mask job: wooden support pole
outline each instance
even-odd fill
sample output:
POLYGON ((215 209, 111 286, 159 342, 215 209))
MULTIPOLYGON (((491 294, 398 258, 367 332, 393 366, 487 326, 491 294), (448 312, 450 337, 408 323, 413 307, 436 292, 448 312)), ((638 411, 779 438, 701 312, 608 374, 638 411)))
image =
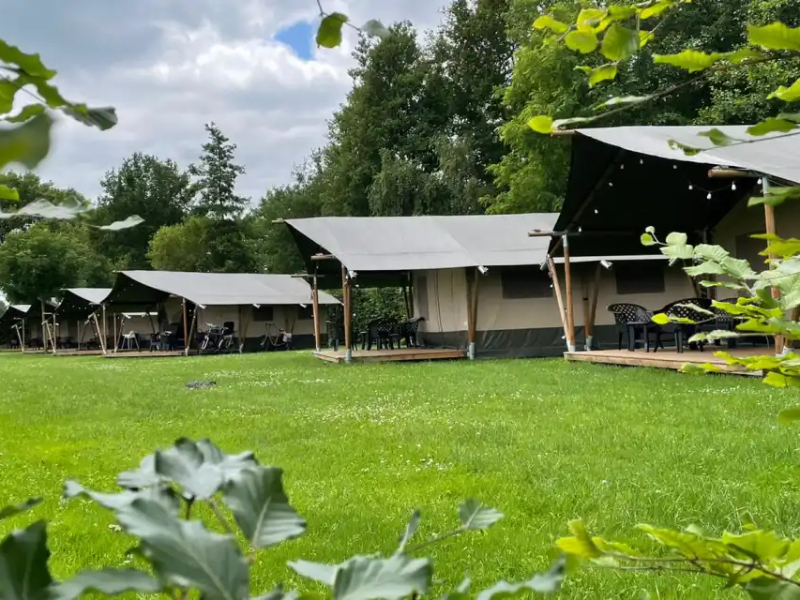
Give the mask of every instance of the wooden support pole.
POLYGON ((316 273, 313 277, 312 299, 313 309, 313 322, 315 346, 317 352, 321 352, 321 320, 319 300, 319 293, 317 276, 316 273))
MULTIPOLYGON (((20 325, 18 325, 14 327, 16 334, 20 343, 20 348, 22 353, 24 353, 24 334, 21 335, 20 330, 20 325)), ((24 333, 24 320, 22 323, 22 328, 24 333)))
POLYGON ((52 341, 53 343, 52 348, 52 352, 55 356, 57 353, 57 346, 59 334, 58 335, 59 325, 57 319, 56 313, 54 311, 52 314, 53 328, 52 341))
POLYGON ((345 343, 345 362, 352 362, 352 334, 351 330, 352 324, 351 299, 351 282, 348 275, 346 267, 342 264, 343 306, 344 311, 343 320, 345 343))
POLYGON ((478 271, 467 268, 465 272, 468 337, 468 358, 474 361, 476 354, 477 309, 479 277, 478 271))
MULTIPOLYGON (((100 344, 101 350, 104 356, 107 354, 107 339, 104 330, 101 337, 101 329, 97 318, 97 314, 95 311, 92 315, 100 344)), ((105 314, 104 315, 104 325, 103 329, 105 329, 105 314)), ((106 311, 103 307, 103 314, 106 311)))
POLYGON ((568 237, 566 234, 562 237, 563 241, 564 266, 565 274, 567 321, 567 343, 569 352, 575 352, 575 335, 574 318, 573 295, 570 256, 568 237))
MULTIPOLYGON (((105 303, 102 306, 102 341, 101 347, 103 350, 104 355, 106 352, 108 337, 107 333, 108 333, 106 309, 105 303)), ((95 320, 96 322, 96 315, 95 320)))
MULTIPOLYGON (((765 233, 775 235, 776 233, 776 223, 774 206, 764 203, 765 219, 765 233)), ((776 353, 781 354, 784 349, 785 341, 783 337, 775 335, 774 340, 776 353)), ((763 196, 766 197, 770 195, 770 184, 767 176, 762 176, 762 188, 763 196)), ((771 293, 774 299, 780 297, 780 290, 776 287, 771 287, 771 293)), ((776 257, 771 252, 768 257, 770 262, 770 269, 775 268, 774 261, 776 257)))
POLYGON ((548 255, 547 260, 558 308, 560 319, 562 323, 562 327, 565 333, 564 337, 566 340, 567 330, 567 324, 561 288, 555 263, 552 256, 548 255))
POLYGON ((189 330, 189 325, 188 320, 186 302, 185 297, 182 301, 182 318, 183 322, 184 344, 185 348, 188 348, 189 344, 189 338, 188 340, 189 330))
MULTIPOLYGON (((198 307, 195 305, 192 318, 191 326, 188 330, 188 335, 185 340, 184 356, 188 356, 191 346, 191 339, 193 338, 197 320, 198 307)), ((185 307, 184 303, 184 317, 186 316, 185 307)))
POLYGON ((24 317, 22 320, 22 341, 21 350, 23 354, 25 351, 26 329, 26 320, 24 317))
POLYGON ((589 318, 587 323, 586 342, 587 350, 590 350, 593 346, 594 328, 596 317, 597 306, 602 277, 602 272, 603 268, 602 264, 598 262, 595 272, 595 277, 593 286, 591 290, 589 318))
POLYGON ((112 316, 113 330, 114 348, 113 353, 117 353, 119 342, 117 334, 117 313, 113 313, 112 316))

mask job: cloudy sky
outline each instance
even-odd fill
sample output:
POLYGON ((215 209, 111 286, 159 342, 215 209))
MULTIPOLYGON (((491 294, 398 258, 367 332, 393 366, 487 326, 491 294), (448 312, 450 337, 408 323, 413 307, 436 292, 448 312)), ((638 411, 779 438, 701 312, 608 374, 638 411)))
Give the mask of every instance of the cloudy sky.
MULTIPOLYGON (((204 124, 213 120, 238 146, 238 161, 248 169, 239 186, 240 193, 259 199, 268 187, 288 181, 293 166, 324 141, 327 120, 352 86, 347 74, 356 33, 347 30, 344 47, 334 50, 316 49, 313 39, 319 12, 315 0, 0 0, 0 37, 28 51, 40 52, 46 65, 59 71, 56 82, 69 100, 118 108, 119 125, 106 133, 63 120, 56 129, 54 149, 38 173, 62 187, 71 186, 93 198, 98 194, 100 177, 136 150, 174 159, 184 166, 196 160, 205 137, 204 124)), ((409 18, 420 30, 435 26, 443 0, 320 0, 326 12, 342 11, 358 26, 373 17, 387 24, 409 18)))

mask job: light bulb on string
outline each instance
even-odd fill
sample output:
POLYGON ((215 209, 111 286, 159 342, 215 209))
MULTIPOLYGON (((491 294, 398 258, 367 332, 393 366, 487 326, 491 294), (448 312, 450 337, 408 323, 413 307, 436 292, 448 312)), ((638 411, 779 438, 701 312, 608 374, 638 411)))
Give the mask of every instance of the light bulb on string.
POLYGON ((763 180, 764 179, 760 178, 757 181, 758 186, 763 184, 763 180))
POLYGON ((643 165, 644 162, 643 159, 640 159, 639 162, 640 165, 643 165))
POLYGON ((623 164, 620 165, 620 170, 624 170, 625 169, 625 165, 623 164))
POLYGON ((613 182, 610 182, 608 183, 609 187, 613 187, 614 183, 613 185, 613 182))
POLYGON ((708 200, 711 200, 712 198, 712 193, 710 192, 708 192, 707 197, 708 200))
POLYGON ((689 184, 688 188, 690 191, 694 189, 692 184, 689 184))
POLYGON ((732 191, 736 191, 737 189, 737 187, 735 183, 736 182, 732 183, 731 188, 732 191))
POLYGON ((676 170, 678 169, 678 167, 675 163, 675 165, 673 165, 673 169, 676 170))
POLYGON ((598 209, 594 209, 594 214, 599 214, 599 213, 598 209))

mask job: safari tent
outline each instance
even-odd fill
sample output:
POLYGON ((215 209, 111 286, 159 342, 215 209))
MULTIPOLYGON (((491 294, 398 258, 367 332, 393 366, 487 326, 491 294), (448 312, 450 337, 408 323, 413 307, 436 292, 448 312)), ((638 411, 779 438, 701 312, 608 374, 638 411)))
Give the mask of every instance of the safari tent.
POLYGON ((11 347, 24 349, 27 342, 29 332, 26 325, 26 317, 31 305, 9 305, 0 317, 0 343, 11 347))
MULTIPOLYGON (((192 338, 212 325, 232 324, 236 335, 246 351, 259 349, 266 338, 283 330, 292 334, 294 348, 314 347, 313 311, 314 300, 310 286, 302 279, 290 275, 209 273, 158 271, 120 271, 105 303, 108 311, 122 312, 139 310, 154 315, 154 330, 163 331, 173 327, 183 340, 192 338)), ((325 319, 328 306, 340 303, 332 295, 319 294, 320 318, 325 319)))

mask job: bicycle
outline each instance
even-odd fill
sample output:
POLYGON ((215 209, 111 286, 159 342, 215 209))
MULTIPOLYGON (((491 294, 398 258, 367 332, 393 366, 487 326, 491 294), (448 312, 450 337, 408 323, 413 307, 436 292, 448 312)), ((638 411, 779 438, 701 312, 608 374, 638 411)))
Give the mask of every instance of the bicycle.
POLYGON ((269 351, 272 350, 290 350, 292 346, 292 333, 278 327, 271 323, 267 323, 265 335, 261 343, 262 348, 269 351))
POLYGON ((208 329, 204 334, 200 346, 200 352, 210 352, 219 353, 229 351, 234 347, 234 339, 233 330, 225 325, 220 326, 209 323, 205 323, 208 329))

